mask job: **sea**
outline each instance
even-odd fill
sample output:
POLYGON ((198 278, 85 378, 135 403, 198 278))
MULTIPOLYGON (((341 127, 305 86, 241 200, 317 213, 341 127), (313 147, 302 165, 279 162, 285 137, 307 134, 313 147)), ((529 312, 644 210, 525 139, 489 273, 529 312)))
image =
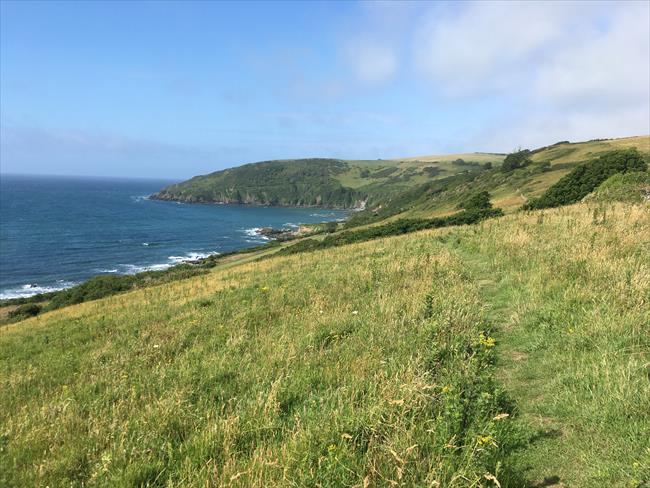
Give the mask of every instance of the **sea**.
POLYGON ((10 175, 2 174, 0 178, 0 299, 17 298, 68 288, 99 274, 130 274, 150 270, 162 270, 177 264, 216 254, 264 244, 268 240, 256 232, 261 227, 294 228, 300 224, 346 219, 347 211, 312 208, 265 207, 241 205, 206 205, 150 200, 149 195, 174 182, 169 180, 10 175))

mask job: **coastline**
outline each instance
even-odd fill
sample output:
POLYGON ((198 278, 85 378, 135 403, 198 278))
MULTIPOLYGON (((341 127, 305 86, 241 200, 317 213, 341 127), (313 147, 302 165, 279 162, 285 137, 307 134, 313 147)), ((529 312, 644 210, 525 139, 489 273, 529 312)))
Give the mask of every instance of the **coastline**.
MULTIPOLYGON (((164 263, 145 265, 129 265, 130 271, 119 272, 117 268, 108 268, 82 281, 78 282, 59 280, 60 286, 29 283, 14 289, 14 296, 6 296, 0 297, 0 308, 13 307, 25 304, 46 302, 62 294, 82 288, 97 279, 116 279, 133 277, 136 281, 141 277, 148 277, 152 275, 161 276, 168 273, 173 274, 178 270, 190 267, 200 269, 210 268, 216 265, 221 259, 238 255, 243 255, 276 247, 279 243, 331 231, 348 218, 315 223, 297 224, 286 224, 282 228, 264 227, 255 227, 243 231, 248 235, 262 241, 252 246, 245 246, 225 252, 211 251, 202 253, 190 252, 183 256, 168 256, 168 262, 164 263)), ((3 295, 7 294, 7 290, 3 290, 3 295)), ((321 207, 310 207, 317 208, 329 209, 321 207)))
POLYGON ((169 269, 180 264, 193 264, 218 253, 239 252, 278 239, 286 239, 306 232, 298 224, 346 219, 351 215, 349 211, 318 206, 300 207, 244 204, 184 205, 179 202, 159 201, 151 197, 169 180, 124 178, 46 177, 25 175, 11 176, 2 179, 2 194, 3 217, 0 227, 3 237, 1 266, 3 271, 0 283, 0 301, 28 299, 33 296, 56 293, 76 287, 98 276, 122 276, 169 269))
POLYGON ((360 211, 365 210, 367 202, 367 198, 358 201, 354 206, 326 205, 295 204, 267 203, 251 200, 205 200, 192 197, 179 198, 165 193, 156 192, 146 197, 149 200, 173 202, 184 204, 213 205, 242 205, 254 207, 300 208, 303 209, 318 208, 326 210, 353 211, 360 211))

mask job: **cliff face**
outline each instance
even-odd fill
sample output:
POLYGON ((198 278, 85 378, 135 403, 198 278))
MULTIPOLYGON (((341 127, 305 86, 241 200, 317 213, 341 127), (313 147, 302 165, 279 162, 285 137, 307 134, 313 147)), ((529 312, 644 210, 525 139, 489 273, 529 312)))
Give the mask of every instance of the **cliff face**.
POLYGON ((175 201, 184 203, 201 204, 240 204, 266 206, 314 207, 320 207, 336 209, 365 209, 366 199, 359 194, 358 198, 354 199, 344 198, 343 200, 336 198, 330 199, 317 195, 312 198, 299 198, 301 197, 280 199, 274 198, 267 198, 266 195, 252 195, 248 193, 242 196, 233 196, 218 193, 213 197, 206 198, 200 195, 178 193, 165 191, 162 190, 151 195, 150 198, 155 200, 170 201, 175 201))
POLYGON ((366 200, 366 195, 354 189, 343 186, 334 176, 348 169, 346 162, 332 159, 304 159, 306 160, 272 161, 250 164, 193 178, 184 182, 167 187, 152 195, 152 199, 177 201, 188 203, 228 203, 283 206, 319 206, 333 208, 361 208, 366 200))

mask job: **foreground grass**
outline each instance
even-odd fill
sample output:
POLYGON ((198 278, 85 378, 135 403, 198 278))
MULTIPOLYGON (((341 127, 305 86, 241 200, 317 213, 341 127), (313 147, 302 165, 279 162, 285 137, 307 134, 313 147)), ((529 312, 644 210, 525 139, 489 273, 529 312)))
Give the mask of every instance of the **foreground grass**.
POLYGON ((59 310, 3 328, 0 337, 0 485, 13 486, 493 486, 591 486, 645 486, 649 482, 650 388, 647 369, 650 362, 650 214, 645 206, 589 207, 580 205, 541 213, 515 215, 471 227, 434 230, 214 270, 210 274, 59 310))
POLYGON ((7 485, 122 484, 133 486, 225 484, 267 486, 280 483, 295 486, 447 482, 455 485, 482 478, 494 466, 498 434, 502 402, 488 372, 492 351, 479 336, 486 326, 476 287, 462 273, 462 264, 427 234, 411 238, 408 251, 400 240, 361 245, 347 253, 329 252, 246 265, 206 276, 73 307, 8 327, 2 337, 2 414, 3 432, 2 475, 7 485))
POLYGON ((497 334, 500 381, 518 403, 519 424, 533 434, 503 462, 540 485, 583 487, 600 486, 649 487, 650 478, 650 212, 647 206, 594 206, 573 207, 503 219, 498 223, 485 222, 479 238, 464 239, 458 247, 478 276, 484 277, 483 298, 492 305, 490 319, 501 324, 497 334))

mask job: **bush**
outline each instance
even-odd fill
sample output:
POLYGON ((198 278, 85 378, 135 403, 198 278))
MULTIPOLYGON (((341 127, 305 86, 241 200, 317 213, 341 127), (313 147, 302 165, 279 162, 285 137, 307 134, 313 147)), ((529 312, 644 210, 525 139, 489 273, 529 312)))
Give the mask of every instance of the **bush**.
POLYGON ((482 191, 472 195, 461 203, 459 207, 467 210, 488 209, 493 207, 490 201, 490 194, 486 191, 482 191))
POLYGON ((15 309, 8 313, 8 316, 12 318, 25 318, 32 317, 38 315, 41 311, 41 306, 33 303, 24 304, 19 306, 15 309))
POLYGON ((633 171, 646 171, 647 163, 636 149, 611 151, 588 163, 579 165, 553 185, 538 199, 530 200, 521 207, 525 210, 547 208, 560 206, 578 202, 611 176, 618 173, 625 173, 633 171))
POLYGON ((512 170, 519 168, 529 165, 532 161, 530 158, 531 150, 524 149, 507 155, 500 169, 504 172, 514 171, 512 170))

